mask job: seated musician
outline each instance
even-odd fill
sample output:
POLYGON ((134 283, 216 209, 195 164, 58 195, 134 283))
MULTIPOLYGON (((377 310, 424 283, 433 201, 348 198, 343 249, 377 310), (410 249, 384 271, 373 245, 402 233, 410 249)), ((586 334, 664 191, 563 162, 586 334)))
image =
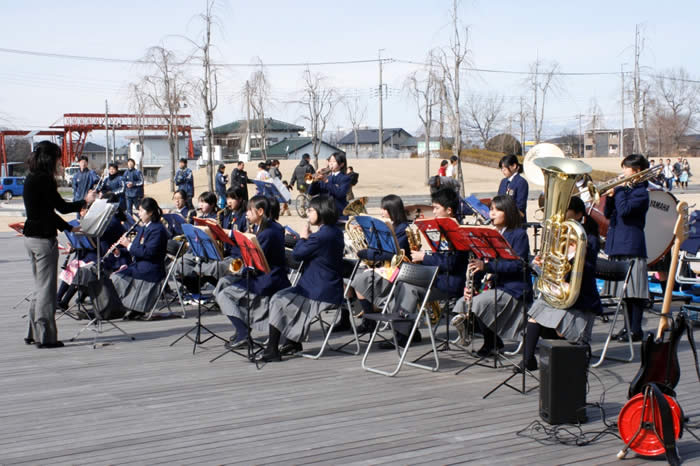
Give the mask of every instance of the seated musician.
POLYGON ((351 187, 351 178, 346 174, 347 168, 347 163, 345 154, 339 152, 335 152, 328 158, 328 167, 331 173, 325 177, 319 174, 315 174, 308 191, 309 195, 325 194, 330 196, 334 199, 338 215, 341 216, 343 211, 347 205, 347 194, 351 187))
MULTIPOLYGON (((411 262, 432 266, 437 266, 439 271, 431 292, 429 301, 439 301, 461 296, 464 287, 467 262, 467 256, 465 252, 459 251, 449 251, 430 253, 421 250, 419 251, 411 251, 411 262)), ((394 308, 410 313, 416 313, 423 298, 426 290, 404 283, 400 283, 395 291, 396 297, 394 308)), ((431 197, 434 216, 438 218, 454 217, 459 208, 459 197, 453 189, 442 189, 435 192, 431 197)), ((406 322, 393 324, 399 346, 405 346, 413 324, 406 322)), ((385 341, 378 344, 381 349, 392 349, 394 344, 390 341, 385 341)), ((421 339, 420 332, 416 332, 414 338, 418 343, 421 339)))
MULTIPOLYGON (((69 308, 71 298, 76 294, 78 288, 73 283, 79 268, 83 269, 81 264, 93 266, 97 260, 97 251, 95 247, 83 249, 78 249, 76 256, 59 275, 61 281, 57 293, 57 307, 64 310, 69 308)), ((113 216, 100 239, 100 253, 106 253, 110 247, 116 243, 126 230, 122 223, 125 218, 122 210, 113 216)), ((101 262, 101 272, 108 274, 128 263, 130 259, 128 252, 123 247, 119 246, 101 262)), ((80 211, 80 217, 84 218, 90 206, 85 205, 80 211)), ((79 220, 73 220, 68 222, 71 226, 80 226, 79 220)), ((80 283, 84 283, 91 278, 84 279, 80 278, 80 283)), ((89 272, 89 277, 96 276, 96 272, 89 272)))
MULTIPOLYGON (((643 336, 642 323, 645 304, 649 297, 647 265, 647 251, 644 231, 649 204, 648 182, 644 181, 630 186, 618 186, 608 191, 604 212, 605 217, 610 220, 605 245, 605 251, 611 261, 635 260, 624 298, 631 329, 625 328, 615 336, 621 341, 627 341, 629 330, 633 341, 641 341, 643 336)), ((624 176, 629 177, 648 168, 648 161, 643 155, 631 154, 624 158, 621 164, 624 176)), ((624 282, 606 282, 604 293, 610 295, 617 296, 624 282)))
POLYGON ((322 195, 312 199, 307 210, 309 222, 300 233, 300 238, 293 250, 295 260, 304 261, 304 268, 297 286, 278 291, 270 301, 269 338, 268 345, 260 359, 267 362, 281 360, 281 354, 291 354, 302 350, 301 341, 307 333, 311 322, 320 312, 336 308, 343 301, 343 267, 344 239, 342 231, 336 226, 338 216, 334 200, 328 196, 322 195), (279 347, 280 336, 284 336, 287 342, 280 351, 279 347), (318 231, 311 234, 309 224, 320 227, 318 231))
POLYGON ((125 269, 115 272, 110 277, 126 310, 136 314, 146 313, 158 297, 161 282, 166 276, 165 263, 167 248, 168 234, 165 227, 160 221, 162 212, 154 198, 146 197, 142 201, 137 213, 142 224, 138 229, 133 242, 123 235, 118 243, 127 249, 133 260, 125 269))
MULTIPOLYGON (((482 260, 474 259, 469 262, 468 270, 473 274, 484 272, 474 276, 474 283, 478 283, 483 273, 494 274, 490 289, 473 297, 473 290, 464 289, 464 297, 459 300, 455 308, 455 312, 466 312, 466 300, 472 299, 472 311, 480 327, 484 340, 483 346, 476 352, 480 356, 486 356, 495 349, 504 347, 501 338, 511 340, 518 338, 523 329, 522 310, 520 306, 523 302, 525 292, 531 289, 530 281, 523 282, 523 263, 518 260, 506 260, 502 259, 486 262, 482 260)), ((492 199, 490 209, 490 217, 492 224, 508 242, 516 254, 525 261, 529 261, 529 243, 526 231, 521 227, 522 218, 513 198, 505 194, 492 199)))
POLYGON ((190 210, 188 206, 188 200, 187 193, 183 190, 177 190, 173 195, 173 200, 175 204, 175 208, 170 211, 172 213, 176 213, 180 214, 183 218, 187 220, 194 214, 190 214, 190 210))
MULTIPOLYGON (((229 188, 226 192, 226 207, 220 211, 218 217, 221 228, 229 231, 236 230, 242 232, 247 232, 247 220, 246 216, 247 210, 247 197, 241 187, 229 188)), ((240 252, 237 247, 226 244, 224 248, 224 255, 229 256, 240 257, 240 252)))
MULTIPOLYGON (((357 272, 352 284, 364 314, 375 312, 375 307, 381 309, 385 304, 386 298, 391 291, 392 283, 372 269, 368 268, 357 272)), ((381 198, 381 214, 383 218, 387 218, 391 221, 393 229, 398 241, 399 248, 403 250, 407 256, 411 251, 406 233, 406 229, 409 224, 402 199, 398 196, 391 194, 381 198)), ((373 331, 376 324, 375 320, 364 319, 361 325, 357 328, 358 332, 364 333, 373 331)), ((367 257, 365 258, 384 262, 392 260, 393 255, 386 253, 376 257, 367 257)), ((366 256, 367 250, 358 252, 358 256, 366 256)))
POLYGON ((502 157, 499 163, 499 167, 504 177, 499 184, 498 195, 509 195, 514 199, 517 207, 523 219, 523 222, 526 222, 526 214, 529 186, 527 180, 520 175, 523 171, 523 167, 518 160, 517 156, 510 154, 502 157))
POLYGON ((270 267, 270 273, 251 272, 248 281, 245 276, 227 275, 220 279, 214 293, 218 304, 223 314, 227 315, 237 333, 227 343, 228 348, 238 348, 247 344, 248 330, 247 320, 249 307, 251 329, 265 330, 267 326, 269 300, 274 293, 291 285, 287 277, 284 243, 284 228, 272 218, 270 199, 257 194, 248 200, 247 221, 252 228, 270 267), (249 288, 245 290, 248 282, 249 288))
POLYGON ((218 208, 217 205, 217 197, 215 193, 207 191, 199 195, 198 202, 198 207, 196 211, 190 211, 187 220, 188 223, 193 223, 193 218, 195 217, 203 219, 209 219, 216 220, 218 208))
MULTIPOLYGON (((581 222, 587 234, 587 242, 585 260, 579 296, 575 303, 568 309, 561 309, 550 306, 542 297, 536 300, 530 309, 526 330, 526 345, 524 349, 524 358, 526 370, 537 370, 538 365, 534 355, 539 338, 552 339, 565 339, 572 342, 589 344, 595 316, 602 314, 602 308, 595 277, 596 262, 600 246, 597 223, 585 214, 586 209, 583 201, 577 197, 573 197, 570 201, 567 218, 581 222)), ((539 256, 535 258, 535 265, 541 265, 541 260, 539 256)), ((522 371, 522 361, 516 371, 522 371)))

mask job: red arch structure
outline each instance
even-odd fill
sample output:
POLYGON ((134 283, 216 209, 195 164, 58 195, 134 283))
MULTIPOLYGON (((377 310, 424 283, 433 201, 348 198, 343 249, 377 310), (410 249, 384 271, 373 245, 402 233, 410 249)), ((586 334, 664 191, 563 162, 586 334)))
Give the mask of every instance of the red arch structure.
MULTIPOLYGON (((66 167, 79 158, 82 153, 89 131, 105 129, 105 114, 91 113, 68 113, 63 115, 62 124, 52 125, 49 130, 0 130, 0 162, 7 174, 7 156, 5 144, 5 136, 59 136, 62 140, 62 165, 66 167)), ((168 131, 170 127, 168 115, 149 114, 145 115, 131 114, 107 114, 109 130, 128 131, 168 131)), ((188 159, 194 158, 194 150, 192 136, 192 127, 190 121, 190 115, 177 115, 176 119, 177 132, 188 139, 188 159)))

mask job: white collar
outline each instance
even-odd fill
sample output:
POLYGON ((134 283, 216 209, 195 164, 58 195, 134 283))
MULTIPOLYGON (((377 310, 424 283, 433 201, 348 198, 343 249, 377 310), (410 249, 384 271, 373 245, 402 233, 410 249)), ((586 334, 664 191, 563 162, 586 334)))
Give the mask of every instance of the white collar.
POLYGON ((509 183, 510 181, 511 183, 513 179, 517 174, 518 176, 518 172, 517 171, 512 175, 508 178, 509 183))

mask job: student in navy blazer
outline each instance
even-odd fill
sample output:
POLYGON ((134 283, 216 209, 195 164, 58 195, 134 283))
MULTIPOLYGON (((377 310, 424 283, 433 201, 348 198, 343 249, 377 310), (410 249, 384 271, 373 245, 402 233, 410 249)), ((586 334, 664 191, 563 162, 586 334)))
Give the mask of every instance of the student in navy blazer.
POLYGON ((531 284, 529 276, 524 280, 523 267, 529 260, 529 241, 526 231, 522 227, 522 218, 513 198, 507 195, 495 196, 491 201, 490 212, 491 224, 502 234, 520 260, 499 259, 488 261, 477 259, 470 260, 468 269, 474 278, 474 289, 478 289, 478 284, 486 273, 493 274, 492 283, 490 289, 475 296, 472 289, 464 289, 463 296, 456 305, 455 312, 466 312, 467 302, 471 299, 472 311, 480 326, 485 341, 477 353, 480 356, 485 356, 495 349, 504 347, 501 338, 513 340, 518 338, 524 327, 521 304, 530 296, 531 284))
MULTIPOLYGON (((647 211, 649 207, 648 182, 644 181, 631 187, 620 186, 608 191, 604 212, 605 217, 609 219, 609 226, 606 238, 605 251, 611 261, 635 260, 625 298, 631 329, 633 341, 640 341, 643 335, 642 326, 643 310, 648 297, 647 254, 644 231, 647 211)), ((628 177, 648 168, 649 164, 644 155, 632 154, 624 158, 621 164, 624 177, 628 177)), ((617 295, 618 288, 623 282, 607 282, 605 292, 617 295)), ((626 341, 628 329, 624 328, 617 336, 619 340, 626 341)))
MULTIPOLYGON (((376 311, 375 306, 380 309, 384 306, 386 298, 391 290, 392 283, 383 276, 377 273, 372 268, 366 268, 356 274, 352 285, 365 315, 376 311)), ((396 195, 391 194, 382 198, 380 206, 382 217, 390 220, 400 249, 408 256, 411 252, 406 232, 409 223, 406 214, 405 208, 401 198, 396 195)), ((384 262, 392 260, 394 254, 384 253, 376 256, 365 250, 357 252, 360 257, 384 262)), ((357 329, 362 333, 371 332, 376 324, 375 320, 365 319, 357 329)))
MULTIPOLYGON (((592 329, 595 316, 602 314, 602 306, 596 282, 595 274, 597 258, 600 247, 600 242, 597 223, 586 214, 586 207, 583 201, 578 197, 572 197, 567 212, 567 219, 578 221, 583 227, 586 233, 587 243, 580 289, 578 298, 571 307, 563 309, 551 306, 541 297, 536 300, 530 309, 526 330, 526 342, 524 350, 525 368, 530 371, 536 370, 538 365, 534 355, 537 344, 540 338, 553 339, 565 339, 574 343, 590 344, 592 329)), ((541 266, 541 261, 539 255, 534 262, 536 266, 541 266)), ((522 371, 523 365, 522 361, 516 369, 516 373, 522 371)))
POLYGON ((262 361, 280 361, 282 354, 294 353, 302 350, 301 341, 308 331, 311 321, 321 312, 335 308, 341 304, 343 297, 343 268, 344 238, 343 233, 336 225, 338 217, 334 200, 328 196, 322 195, 311 199, 307 210, 309 223, 300 231, 300 238, 293 250, 293 258, 304 263, 302 275, 297 285, 280 291, 273 296, 270 302, 269 344, 261 356, 262 361), (280 351, 279 345, 281 336, 286 338, 286 343, 280 351), (320 228, 311 235, 309 224, 320 228))
POLYGON ((237 333, 226 346, 230 348, 238 348, 247 344, 248 332, 247 320, 249 306, 251 327, 260 330, 267 328, 268 312, 270 297, 279 290, 289 287, 290 283, 287 276, 284 240, 284 228, 273 219, 271 203, 269 199, 261 195, 255 195, 248 201, 247 219, 265 256, 270 269, 269 273, 251 272, 248 278, 235 275, 228 275, 220 279, 214 293, 220 309, 229 318, 237 333))
MULTIPOLYGON (((240 187, 228 188, 226 194, 226 207, 221 219, 221 227, 225 230, 231 230, 231 238, 233 238, 233 229, 242 232, 247 232, 247 220, 246 216, 247 208, 247 198, 240 187)), ((236 246, 232 246, 227 244, 223 247, 225 256, 240 257, 240 249, 236 246)))
POLYGON ((139 217, 143 225, 137 229, 137 233, 133 241, 125 237, 120 237, 119 244, 127 249, 134 260, 125 270, 116 273, 123 277, 129 277, 150 282, 159 282, 166 276, 165 265, 165 259, 167 251, 168 234, 166 228, 160 221, 161 211, 157 203, 153 198, 148 197, 143 199, 138 212, 139 217))
POLYGON ((516 205, 522 216, 523 222, 526 222, 526 213, 529 187, 528 183, 521 175, 523 168, 519 162, 517 156, 511 154, 503 156, 499 162, 499 167, 504 177, 499 184, 498 195, 508 195, 514 198, 516 205))
POLYGON ((351 178, 346 174, 347 168, 347 163, 345 154, 340 152, 335 152, 328 158, 328 167, 332 173, 327 177, 325 182, 315 179, 309 187, 308 195, 326 194, 330 196, 334 199, 336 208, 339 216, 342 216, 342 212, 348 204, 347 197, 349 191, 351 187, 351 178))
POLYGON ((177 190, 173 195, 173 200, 175 204, 175 208, 169 212, 179 214, 186 220, 190 217, 190 213, 191 209, 188 205, 188 198, 187 193, 183 190, 177 190))

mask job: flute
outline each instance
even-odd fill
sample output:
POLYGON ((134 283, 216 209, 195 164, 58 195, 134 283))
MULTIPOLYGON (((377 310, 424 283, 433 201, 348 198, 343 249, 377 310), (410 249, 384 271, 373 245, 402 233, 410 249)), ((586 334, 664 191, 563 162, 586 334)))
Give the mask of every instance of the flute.
POLYGON ((112 245, 103 256, 102 258, 103 262, 118 246, 121 239, 122 239, 126 237, 141 223, 141 219, 138 219, 119 239, 119 240, 112 245))

